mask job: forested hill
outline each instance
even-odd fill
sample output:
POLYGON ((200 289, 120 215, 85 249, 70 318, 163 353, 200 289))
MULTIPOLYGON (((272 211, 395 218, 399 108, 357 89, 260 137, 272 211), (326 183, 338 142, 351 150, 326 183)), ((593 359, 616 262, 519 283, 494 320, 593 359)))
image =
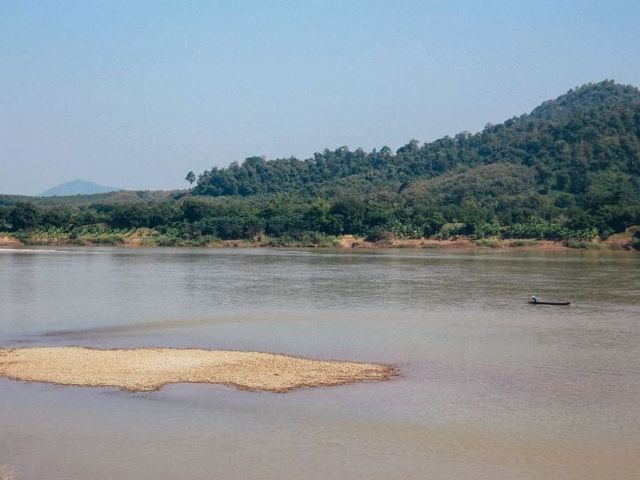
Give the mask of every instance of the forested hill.
POLYGON ((386 147, 366 153, 360 149, 352 151, 345 147, 325 151, 305 160, 291 158, 266 161, 263 157, 248 158, 240 165, 233 163, 227 168, 213 168, 199 176, 194 193, 215 196, 237 195, 246 196, 265 193, 290 192, 318 195, 346 192, 365 193, 382 189, 398 192, 414 182, 482 166, 501 163, 526 167, 534 177, 536 190, 541 193, 562 192, 573 195, 585 195, 593 185, 603 182, 620 182, 628 187, 636 186, 640 170, 640 93, 637 88, 606 81, 579 87, 554 100, 545 102, 528 114, 513 118, 497 125, 487 125, 483 131, 475 134, 462 133, 421 145, 414 140, 394 152, 386 147))

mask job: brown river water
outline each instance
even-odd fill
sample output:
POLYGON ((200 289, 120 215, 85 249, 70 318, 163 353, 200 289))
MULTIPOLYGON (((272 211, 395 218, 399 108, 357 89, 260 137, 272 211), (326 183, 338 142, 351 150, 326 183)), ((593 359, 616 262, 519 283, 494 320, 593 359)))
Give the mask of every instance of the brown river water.
POLYGON ((13 468, 16 480, 147 478, 159 479, 627 479, 640 478, 640 258, 639 254, 588 252, 548 253, 413 251, 370 251, 120 249, 0 250, 0 346, 82 345, 102 347, 168 346, 277 352, 318 358, 392 363, 402 374, 392 381, 300 390, 285 394, 248 392, 217 385, 171 385, 158 392, 126 393, 109 388, 70 387, 0 380, 0 464, 13 468), (542 300, 571 300, 569 308, 527 305, 532 293, 542 300))

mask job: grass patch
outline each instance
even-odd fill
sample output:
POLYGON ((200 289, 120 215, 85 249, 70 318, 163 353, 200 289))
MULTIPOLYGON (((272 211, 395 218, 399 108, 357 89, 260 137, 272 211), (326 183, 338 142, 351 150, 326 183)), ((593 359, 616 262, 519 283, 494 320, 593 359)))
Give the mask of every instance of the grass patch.
POLYGON ((166 247, 171 247, 186 246, 188 243, 184 240, 180 238, 173 236, 164 235, 160 235, 154 238, 155 246, 166 247))
POLYGON ((512 240, 509 244, 510 247, 531 247, 539 245, 539 241, 532 239, 515 239, 517 240, 512 240))
POLYGON ((77 239, 80 244, 85 245, 97 245, 114 246, 123 244, 123 239, 121 235, 114 233, 104 233, 102 234, 98 234, 92 235, 90 234, 81 236, 77 239))
POLYGON ((596 243, 584 240, 574 240, 570 239, 565 242, 565 245, 569 248, 579 249, 592 250, 601 250, 605 248, 605 246, 599 243, 596 243))
POLYGON ((498 248, 502 247, 500 240, 492 238, 480 238, 482 239, 478 239, 474 240, 474 243, 478 246, 492 248, 498 248))

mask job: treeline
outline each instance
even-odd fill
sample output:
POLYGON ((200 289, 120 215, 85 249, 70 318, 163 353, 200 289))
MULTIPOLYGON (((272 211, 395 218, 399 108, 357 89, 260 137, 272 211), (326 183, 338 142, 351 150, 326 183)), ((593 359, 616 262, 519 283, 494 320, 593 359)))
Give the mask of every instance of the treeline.
POLYGON ((217 240, 256 240, 268 237, 277 243, 323 243, 330 237, 347 234, 365 237, 371 241, 384 241, 393 238, 414 238, 431 237, 446 239, 462 235, 477 238, 493 237, 562 240, 590 240, 599 233, 595 227, 571 227, 533 218, 525 214, 512 216, 519 221, 508 224, 488 220, 469 209, 469 217, 459 216, 449 218, 425 204, 390 202, 383 199, 366 199, 350 196, 331 201, 320 197, 302 200, 298 197, 280 194, 252 198, 223 198, 189 197, 177 201, 146 204, 96 205, 84 208, 58 206, 51 208, 25 203, 0 207, 0 231, 12 231, 28 241, 30 232, 64 235, 72 239, 83 233, 104 233, 146 228, 173 239, 173 243, 183 240, 195 243, 205 243, 217 240))

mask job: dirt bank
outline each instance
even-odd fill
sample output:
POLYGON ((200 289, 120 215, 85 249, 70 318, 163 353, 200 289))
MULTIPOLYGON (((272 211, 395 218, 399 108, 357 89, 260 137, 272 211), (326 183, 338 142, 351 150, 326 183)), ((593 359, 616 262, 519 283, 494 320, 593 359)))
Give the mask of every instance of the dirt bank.
POLYGON ((13 237, 0 235, 0 248, 17 247, 21 246, 22 244, 20 241, 13 237))

